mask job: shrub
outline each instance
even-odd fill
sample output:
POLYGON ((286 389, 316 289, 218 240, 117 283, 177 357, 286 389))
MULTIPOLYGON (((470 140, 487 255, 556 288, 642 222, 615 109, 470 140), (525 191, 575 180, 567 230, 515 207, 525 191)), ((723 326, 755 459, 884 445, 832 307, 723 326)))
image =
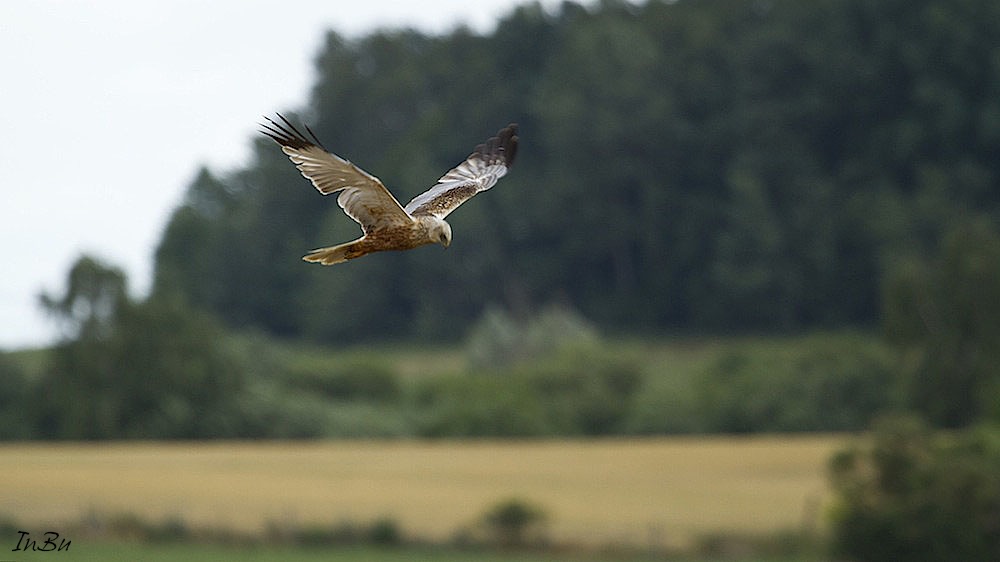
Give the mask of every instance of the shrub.
POLYGON ((885 348, 875 339, 862 336, 823 336, 791 349, 759 347, 741 347, 728 352, 713 364, 698 382, 696 390, 707 430, 738 433, 768 431, 819 431, 858 430, 867 426, 876 415, 893 405, 894 383, 891 359, 885 348))
POLYGON ((501 377, 455 375, 422 381, 415 393, 419 422, 419 433, 426 437, 452 437, 461 436, 494 437, 535 436, 550 433, 544 406, 537 397, 523 381, 501 377))
POLYGON ((567 349, 561 352, 503 369, 495 369, 486 374, 465 374, 440 377, 419 382, 414 395, 414 406, 421 420, 421 434, 425 436, 491 436, 596 435, 622 433, 641 380, 640 367, 632 360, 598 349, 567 349))
POLYGON ((678 376, 644 376, 637 390, 632 409, 625 421, 624 432, 634 434, 690 434, 704 432, 708 424, 704 408, 699 401, 698 380, 685 374, 678 376))
POLYGON ((314 547, 347 546, 361 544, 372 544, 384 546, 399 544, 401 540, 401 532, 398 524, 394 519, 387 517, 381 517, 367 524, 348 520, 344 520, 332 525, 312 524, 291 530, 289 537, 295 543, 303 546, 314 547))
POLYGON ((239 395, 238 422, 240 436, 251 438, 321 438, 399 437, 413 435, 413 423, 408 411, 395 405, 361 401, 333 401, 320 394, 308 392, 298 388, 291 388, 271 380, 255 380, 239 395))
POLYGON ((369 542, 379 545, 394 545, 399 544, 402 540, 402 535, 399 524, 396 520, 389 517, 382 517, 373 521, 367 532, 369 542))
POLYGON ((630 359, 595 348, 569 349, 530 364, 524 364, 512 372, 510 376, 523 379, 536 395, 544 407, 552 428, 562 434, 575 434, 596 435, 620 433, 624 428, 624 421, 632 409, 634 396, 641 382, 641 373, 638 365, 630 359))
POLYGON ((976 429, 937 437, 917 418, 889 418, 878 423, 870 446, 850 448, 835 455, 830 464, 830 476, 837 500, 833 515, 834 546, 837 554, 861 561, 902 560, 913 562, 931 562, 961 560, 968 562, 1000 560, 1000 429, 976 429))
POLYGON ((484 515, 482 520, 488 532, 497 543, 506 546, 522 546, 528 543, 531 538, 537 540, 541 538, 541 526, 547 518, 545 512, 539 507, 525 500, 518 498, 512 498, 502 501, 490 508, 484 515))
POLYGON ((387 365, 372 359, 365 360, 357 359, 331 364, 324 359, 322 364, 306 361, 293 362, 286 375, 289 385, 320 394, 330 399, 349 401, 354 400, 388 402, 397 399, 400 393, 400 385, 395 372, 387 365))

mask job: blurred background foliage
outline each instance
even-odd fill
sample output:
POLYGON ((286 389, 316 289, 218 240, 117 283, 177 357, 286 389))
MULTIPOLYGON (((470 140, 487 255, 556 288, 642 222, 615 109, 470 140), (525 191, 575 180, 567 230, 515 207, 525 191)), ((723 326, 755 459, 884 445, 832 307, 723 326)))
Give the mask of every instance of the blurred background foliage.
POLYGON ((404 200, 419 192, 498 127, 512 120, 521 123, 520 159, 505 182, 449 217, 457 234, 452 248, 378 254, 335 268, 309 267, 298 258, 311 247, 353 238, 358 228, 332 201, 323 201, 268 139, 255 138, 252 161, 243 169, 199 172, 161 235, 151 295, 136 300, 119 268, 84 255, 68 273, 65 293, 40 297, 64 336, 52 349, 2 356, 4 438, 120 438, 581 435, 851 430, 864 428, 879 412, 911 410, 938 427, 959 428, 1000 417, 1000 236, 996 227, 1000 204, 1000 36, 994 33, 1000 6, 984 0, 898 2, 847 0, 740 2, 732 0, 630 3, 608 0, 586 7, 568 2, 551 11, 532 3, 515 8, 487 35, 459 29, 440 37, 393 29, 350 40, 330 32, 316 59, 316 81, 309 100, 293 117, 309 124, 326 145, 381 177, 404 200), (412 373, 416 354, 391 352, 404 347, 457 350, 412 373), (711 338, 730 344, 690 353, 711 338))
POLYGON ((567 303, 606 330, 627 332, 792 331, 879 323, 880 280, 899 257, 927 255, 952 228, 972 219, 996 223, 1000 201, 996 148, 1000 138, 1000 40, 994 30, 1000 9, 986 0, 896 2, 847 0, 745 2, 716 0, 707 2, 601 2, 589 9, 569 2, 551 13, 529 3, 514 10, 488 35, 460 30, 439 37, 392 29, 350 41, 331 32, 316 60, 316 82, 310 99, 293 117, 311 125, 325 145, 379 177, 404 201, 425 189, 507 121, 520 122, 522 150, 515 168, 502 185, 449 217, 457 237, 448 252, 429 247, 403 254, 379 254, 337 269, 304 266, 298 258, 311 247, 355 238, 358 228, 332 201, 322 201, 270 140, 256 139, 253 159, 244 169, 200 172, 166 228, 157 252, 154 296, 176 294, 234 327, 335 345, 382 340, 458 341, 489 306, 522 315, 553 302, 567 303))
MULTIPOLYGON (((530 3, 514 9, 487 35, 459 29, 440 37, 393 29, 350 40, 330 32, 317 57, 315 87, 304 106, 288 113, 311 126, 328 147, 378 176, 404 201, 422 191, 480 141, 511 120, 521 125, 519 160, 503 183, 449 217, 456 235, 452 248, 378 254, 333 269, 306 265, 298 259, 307 249, 354 238, 358 229, 332 201, 323 201, 269 140, 255 138, 252 161, 244 169, 198 172, 156 248, 154 289, 141 300, 131 296, 122 270, 84 255, 69 270, 64 293, 39 297, 63 333, 52 349, 0 353, 0 439, 116 439, 595 436, 864 430, 886 413, 908 412, 876 426, 873 442, 841 453, 830 464, 837 504, 833 540, 840 554, 856 560, 996 560, 1000 506, 997 435, 1000 418, 1000 61, 1000 4, 989 0, 657 1, 638 4, 604 0, 587 8, 568 1, 552 12, 530 3)), ((497 537, 518 543, 539 514, 515 504, 490 516, 497 537)))

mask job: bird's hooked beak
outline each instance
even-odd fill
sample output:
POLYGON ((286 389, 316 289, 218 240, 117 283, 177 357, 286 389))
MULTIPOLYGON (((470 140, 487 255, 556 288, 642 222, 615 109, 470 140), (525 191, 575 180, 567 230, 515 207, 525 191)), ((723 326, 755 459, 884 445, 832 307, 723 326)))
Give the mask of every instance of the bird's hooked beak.
POLYGON ((446 237, 448 236, 442 235, 440 241, 440 243, 446 250, 450 245, 451 240, 446 237))

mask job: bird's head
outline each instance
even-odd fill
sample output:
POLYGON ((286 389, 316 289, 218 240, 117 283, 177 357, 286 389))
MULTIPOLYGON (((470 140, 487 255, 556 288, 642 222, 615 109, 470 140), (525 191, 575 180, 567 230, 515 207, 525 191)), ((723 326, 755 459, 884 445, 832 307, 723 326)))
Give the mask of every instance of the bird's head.
POLYGON ((442 219, 433 234, 436 243, 440 244, 445 248, 449 248, 452 238, 452 231, 450 225, 442 219))
POLYGON ((450 245, 452 238, 452 231, 450 226, 445 220, 429 214, 416 217, 423 227, 427 237, 427 243, 439 244, 446 248, 450 245))

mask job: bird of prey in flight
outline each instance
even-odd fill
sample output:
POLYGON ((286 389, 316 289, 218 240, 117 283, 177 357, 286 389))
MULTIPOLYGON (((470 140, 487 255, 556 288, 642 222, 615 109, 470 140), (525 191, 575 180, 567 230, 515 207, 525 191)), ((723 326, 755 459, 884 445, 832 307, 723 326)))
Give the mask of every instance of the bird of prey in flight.
POLYGON ((440 178, 434 186, 411 200, 404 208, 378 179, 346 160, 326 150, 311 129, 305 125, 305 135, 282 115, 277 114, 280 123, 265 116, 260 132, 278 143, 281 149, 322 195, 339 192, 338 203, 345 213, 361 225, 364 235, 354 241, 314 250, 302 258, 306 261, 330 265, 361 257, 374 252, 392 250, 408 250, 428 244, 438 243, 447 248, 452 241, 452 230, 445 217, 473 196, 494 186, 513 164, 518 141, 516 124, 510 124, 476 148, 463 162, 440 178))

